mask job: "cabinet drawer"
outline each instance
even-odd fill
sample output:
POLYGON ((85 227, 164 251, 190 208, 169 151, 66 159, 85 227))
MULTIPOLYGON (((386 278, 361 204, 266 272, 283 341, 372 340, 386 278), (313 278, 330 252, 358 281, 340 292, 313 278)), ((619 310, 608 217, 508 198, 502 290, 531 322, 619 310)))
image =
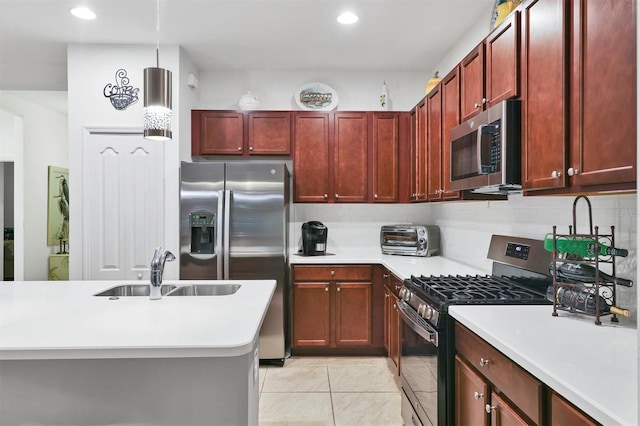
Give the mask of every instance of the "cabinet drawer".
POLYGON ((330 281, 355 280, 370 281, 372 277, 372 269, 370 265, 333 265, 311 266, 301 266, 297 265, 293 267, 293 281, 315 281, 319 280, 330 281))
POLYGON ((455 331, 455 343, 458 354, 464 358, 482 375, 493 384, 496 389, 514 403, 527 416, 537 424, 541 423, 542 419, 543 395, 544 389, 542 384, 519 366, 483 340, 461 325, 456 322, 455 331))

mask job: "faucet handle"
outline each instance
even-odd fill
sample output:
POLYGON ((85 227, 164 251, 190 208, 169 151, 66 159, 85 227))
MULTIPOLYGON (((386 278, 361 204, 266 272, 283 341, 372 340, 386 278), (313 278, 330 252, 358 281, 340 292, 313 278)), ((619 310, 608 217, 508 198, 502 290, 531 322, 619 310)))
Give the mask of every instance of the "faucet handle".
POLYGON ((165 256, 165 260, 168 261, 174 261, 176 259, 175 255, 171 252, 167 250, 164 254, 165 256))

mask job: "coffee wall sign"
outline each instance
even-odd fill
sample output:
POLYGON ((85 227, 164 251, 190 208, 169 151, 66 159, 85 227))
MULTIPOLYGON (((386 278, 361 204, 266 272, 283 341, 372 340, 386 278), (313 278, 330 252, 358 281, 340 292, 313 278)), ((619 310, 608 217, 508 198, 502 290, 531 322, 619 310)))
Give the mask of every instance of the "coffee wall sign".
POLYGON ((123 69, 119 69, 115 74, 115 84, 109 83, 103 88, 103 95, 109 99, 116 110, 124 110, 138 101, 138 96, 139 88, 135 88, 129 84, 130 80, 127 76, 127 71, 123 69))

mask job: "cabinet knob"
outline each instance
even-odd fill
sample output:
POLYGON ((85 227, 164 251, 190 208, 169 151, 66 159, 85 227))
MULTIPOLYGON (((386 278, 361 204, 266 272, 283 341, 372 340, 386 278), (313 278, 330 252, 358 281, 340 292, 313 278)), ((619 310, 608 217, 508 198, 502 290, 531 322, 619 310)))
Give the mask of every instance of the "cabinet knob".
POLYGON ((249 146, 249 150, 252 151, 255 149, 251 146, 250 148, 249 146))
POLYGON ((377 199, 378 198, 378 194, 374 194, 374 199, 377 199))
POLYGON ((495 406, 491 406, 490 404, 486 404, 485 409, 486 413, 489 414, 495 409, 495 406))
POLYGON ((389 294, 385 294, 385 298, 388 298, 389 296, 389 294))
POLYGON ((325 287, 325 292, 328 292, 329 290, 328 286, 325 287))
POLYGON ((389 274, 384 273, 382 274, 383 278, 387 279, 385 278, 389 278, 389 274))
POLYGON ((330 273, 331 276, 335 276, 335 271, 333 270, 331 270, 330 273))
POLYGON ((554 178, 558 178, 562 176, 562 173, 558 171, 554 170, 553 172, 552 170, 551 177, 554 178))
POLYGON ((340 285, 339 287, 338 285, 336 290, 339 292, 341 291, 340 285))
POLYGON ((335 195, 336 200, 337 199, 339 198, 339 194, 337 192, 335 195))
POLYGON ((482 101, 481 101, 483 105, 487 103, 487 99, 486 98, 482 98, 482 101))
POLYGON ((137 279, 140 280, 143 278, 143 274, 142 273, 138 273, 137 275, 137 279))
POLYGON ((395 290, 398 291, 400 290, 401 286, 395 285, 395 290))
POLYGON ((490 362, 490 360, 482 358, 480 358, 480 362, 479 363, 481 367, 482 367, 489 364, 490 362))
POLYGON ((474 397, 477 401, 478 400, 484 397, 484 393, 474 392, 474 397))
POLYGON ((579 169, 577 168, 570 167, 567 171, 568 176, 573 176, 579 174, 579 169))
POLYGON ((238 148, 237 146, 237 151, 242 151, 242 147, 240 145, 238 148))
POLYGON ((393 307, 395 310, 398 310, 397 304, 395 303, 394 302, 393 307))
POLYGON ((323 194, 324 199, 327 199, 328 198, 328 194, 323 194))

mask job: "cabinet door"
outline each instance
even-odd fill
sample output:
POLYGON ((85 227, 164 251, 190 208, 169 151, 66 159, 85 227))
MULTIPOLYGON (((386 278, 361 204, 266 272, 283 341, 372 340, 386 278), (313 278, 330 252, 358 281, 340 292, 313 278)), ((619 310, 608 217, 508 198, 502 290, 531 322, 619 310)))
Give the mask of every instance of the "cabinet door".
POLYGON ((291 113, 287 111, 266 111, 262 112, 248 112, 248 146, 249 154, 280 155, 290 155, 291 149, 291 113))
POLYGON ((305 283, 294 282, 293 289, 292 328, 293 340, 292 345, 300 347, 307 346, 329 346, 330 342, 330 332, 329 328, 330 316, 330 296, 329 294, 330 282, 303 282, 305 283))
POLYGON ((399 300, 391 291, 389 298, 390 302, 389 307, 389 356, 397 368, 395 372, 399 376, 401 367, 400 362, 400 352, 402 336, 401 329, 402 331, 402 320, 399 313, 397 304, 399 300))
POLYGON ((525 426, 529 424, 520 416, 517 413, 507 402, 494 392, 491 392, 491 404, 489 408, 492 426, 525 426))
POLYGON ((567 92, 568 86, 566 68, 568 58, 565 39, 566 29, 568 0, 533 0, 524 4, 521 13, 521 32, 522 48, 521 55, 522 77, 522 165, 523 190, 532 190, 564 187, 566 183, 565 171, 568 158, 566 129, 568 115, 567 92))
POLYGON ((487 107, 493 106, 500 101, 519 96, 519 24, 520 20, 518 11, 514 11, 497 29, 492 32, 485 42, 486 56, 486 74, 485 78, 486 90, 487 107))
POLYGON ((371 344, 371 283, 353 282, 337 282, 335 289, 335 340, 336 346, 362 346, 371 344))
POLYGON ((450 153, 450 146, 451 140, 450 133, 452 129, 460 124, 460 88, 459 69, 457 66, 441 81, 442 89, 442 183, 444 191, 442 195, 442 199, 456 199, 460 198, 460 191, 450 191, 451 168, 450 153))
POLYGON ((299 112, 294 114, 294 152, 293 156, 294 174, 293 178, 294 184, 294 202, 310 202, 314 203, 327 202, 330 193, 329 182, 329 117, 328 113, 306 112, 299 112))
POLYGON ((476 373, 463 361, 457 356, 455 356, 455 424, 460 426, 471 425, 488 425, 488 416, 485 410, 488 400, 488 386, 484 379, 476 373))
POLYGON ((398 202, 399 196, 399 113, 376 113, 372 114, 372 161, 371 166, 372 180, 372 202, 398 202))
POLYGON ((193 142, 192 147, 193 151, 199 150, 199 155, 243 155, 244 127, 244 115, 240 112, 218 111, 192 111, 192 132, 196 132, 192 136, 193 142), (198 147, 194 147, 197 143, 198 147))
POLYGON ((440 200, 442 196, 442 158, 441 154, 442 136, 442 95, 441 84, 432 89, 427 97, 427 164, 427 196, 429 200, 440 200))
POLYGON ((412 112, 411 126, 411 201, 422 201, 426 200, 426 183, 427 179, 426 160, 426 136, 427 132, 426 123, 426 117, 427 107, 425 98, 412 112))
MULTIPOLYGON (((572 185, 589 186, 595 185, 632 183, 636 181, 636 155, 637 135, 636 110, 637 106, 636 95, 637 80, 636 73, 636 1, 605 0, 597 1, 573 0, 571 84, 571 157, 568 170, 572 185)), ((636 188, 633 184, 623 188, 636 188)))
POLYGON ((391 300, 389 287, 385 286, 384 293, 384 346, 388 356, 390 357, 390 336, 391 338, 390 328, 391 324, 390 320, 391 300))
POLYGON ((597 423, 554 392, 551 392, 550 401, 550 415, 549 424, 553 426, 561 426, 565 425, 578 426, 595 426, 597 423))
POLYGON ((462 122, 477 114, 483 110, 485 101, 484 94, 484 44, 480 44, 468 55, 463 59, 460 65, 461 93, 461 106, 462 122))
POLYGON ((347 113, 334 113, 333 166, 334 198, 335 202, 366 202, 368 197, 368 184, 367 180, 368 162, 368 122, 366 113, 347 113))

